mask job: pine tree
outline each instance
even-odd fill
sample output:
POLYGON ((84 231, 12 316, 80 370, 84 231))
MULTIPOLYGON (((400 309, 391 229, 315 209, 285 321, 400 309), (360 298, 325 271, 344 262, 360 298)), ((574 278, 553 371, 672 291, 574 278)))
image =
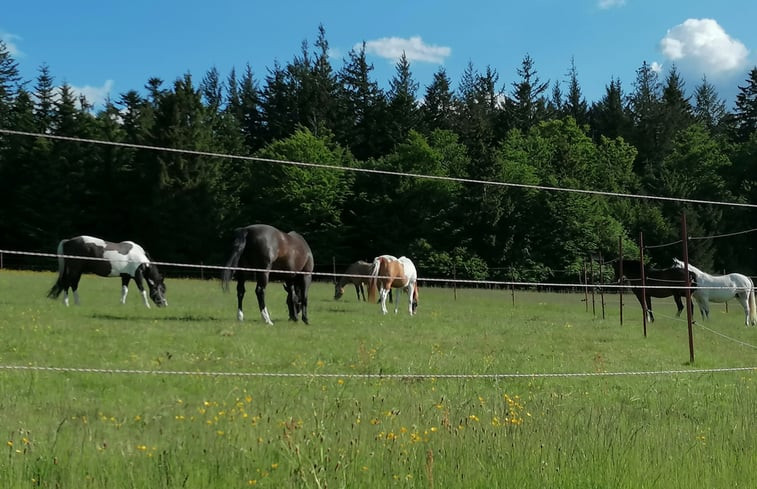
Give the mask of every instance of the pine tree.
POLYGON ((632 141, 639 151, 635 169, 638 174, 645 176, 656 168, 664 156, 661 151, 661 89, 657 73, 645 60, 642 65, 636 72, 637 76, 634 85, 634 91, 629 98, 629 107, 633 125, 633 132, 632 141))
POLYGON ((340 135, 340 140, 349 147, 355 156, 360 160, 365 160, 385 154, 392 145, 392 141, 387 137, 385 128, 387 103, 385 95, 376 82, 370 78, 374 66, 368 63, 365 51, 365 42, 359 50, 353 49, 349 52, 348 57, 338 75, 344 93, 340 98, 343 104, 343 113, 349 117, 344 134, 340 135))
POLYGON ((598 102, 594 103, 590 112, 590 124, 595 141, 599 141, 601 136, 613 139, 620 137, 629 138, 631 129, 631 123, 630 116, 624 105, 624 96, 620 79, 613 79, 605 88, 605 94, 598 102))
POLYGON ((563 109, 563 113, 574 118, 580 127, 588 123, 588 105, 582 94, 578 79, 578 75, 573 56, 568 74, 568 91, 563 109))
POLYGON ((690 103, 690 98, 685 96, 685 85, 678 72, 675 66, 673 65, 666 78, 662 93, 661 104, 661 148, 663 152, 667 153, 670 149, 673 139, 677 132, 688 127, 694 122, 693 115, 693 110, 690 103))
POLYGON ((739 92, 736 97, 734 116, 737 130, 737 134, 739 141, 747 141, 750 137, 757 129, 757 66, 750 70, 749 75, 744 86, 739 85, 739 92))
POLYGON ((514 120, 515 126, 525 132, 532 126, 545 119, 546 113, 546 102, 543 95, 549 85, 549 81, 541 82, 536 71, 533 59, 527 54, 522 61, 521 67, 516 70, 521 80, 513 83, 512 97, 514 105, 514 120))
POLYGON ((724 101, 720 99, 714 86, 708 82, 706 76, 703 76, 702 81, 699 86, 695 89, 693 113, 694 119, 705 126, 712 134, 716 133, 718 128, 727 116, 727 109, 724 101))
POLYGON ((433 76, 433 80, 426 88, 423 104, 420 107, 421 117, 424 127, 424 131, 428 134, 437 129, 446 130, 452 130, 454 123, 454 95, 451 90, 451 85, 449 77, 442 66, 433 76))
POLYGON ((12 56, 4 41, 0 40, 0 127, 7 128, 9 126, 11 110, 19 89, 19 84, 21 80, 17 62, 12 56))
POLYGON ((410 65, 404 52, 396 65, 396 74, 390 81, 390 89, 388 95, 388 108, 389 138, 397 144, 405 140, 410 130, 417 129, 419 124, 419 112, 416 99, 416 94, 419 84, 413 80, 410 69, 410 65))

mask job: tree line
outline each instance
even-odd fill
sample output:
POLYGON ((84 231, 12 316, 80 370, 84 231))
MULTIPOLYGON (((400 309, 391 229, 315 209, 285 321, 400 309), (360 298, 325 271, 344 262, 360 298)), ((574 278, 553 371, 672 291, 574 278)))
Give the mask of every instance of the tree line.
MULTIPOLYGON (((120 146, 0 133, 0 246, 6 249, 52 251, 60 239, 82 234, 140 242, 159 261, 222 264, 229 252, 233 227, 261 222, 304 234, 315 253, 317 272, 385 253, 412 256, 424 276, 516 280, 574 279, 588 257, 616 258, 619 238, 628 254, 637 254, 639 232, 650 245, 680 240, 681 214, 686 213, 690 236, 713 236, 757 227, 757 212, 748 208, 539 190, 540 186, 737 203, 757 203, 757 66, 750 71, 730 110, 706 77, 689 95, 675 66, 663 77, 644 61, 628 90, 619 79, 610 79, 600 100, 590 103, 583 96, 575 63, 571 59, 564 82, 541 81, 531 56, 523 57, 515 82, 504 84, 494 68, 479 69, 469 64, 456 85, 441 67, 423 89, 414 79, 408 59, 401 57, 385 91, 373 77, 364 46, 351 49, 338 70, 332 65, 325 31, 322 25, 312 46, 306 41, 289 63, 274 62, 262 76, 249 65, 224 75, 211 67, 199 80, 187 72, 171 82, 149 77, 143 89, 126 91, 97 110, 67 84, 57 85, 48 65, 40 66, 35 80, 23 80, 8 47, 0 40, 0 128, 39 134, 126 143, 120 146), (340 169, 282 164, 277 161, 317 163, 340 169), (470 181, 508 182, 519 186, 474 183, 470 181), (453 178, 414 178, 407 173, 453 178), (158 151, 145 145, 189 151, 158 151), (251 159, 207 155, 248 155, 251 159)), ((756 273, 752 234, 697 240, 689 243, 691 260, 704 270, 756 273)), ((666 267, 681 245, 649 251, 655 263, 666 267)))

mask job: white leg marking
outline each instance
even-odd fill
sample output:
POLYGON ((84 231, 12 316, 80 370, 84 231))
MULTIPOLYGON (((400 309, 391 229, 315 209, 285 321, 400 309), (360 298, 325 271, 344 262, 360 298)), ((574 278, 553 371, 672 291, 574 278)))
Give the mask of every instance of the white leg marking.
POLYGON ((267 307, 263 307, 265 308, 261 311, 262 320, 263 319, 265 323, 269 325, 273 325, 273 323, 270 318, 269 311, 268 313, 267 307))
POLYGON ((146 291, 144 290, 140 292, 143 298, 144 303, 147 308, 149 308, 151 307, 148 300, 146 291))
POLYGON ((121 304, 125 304, 127 295, 128 295, 128 287, 126 286, 122 286, 122 288, 121 301, 120 299, 121 304))
POLYGON ((244 319, 244 314, 242 310, 240 308, 237 313, 237 317, 238 321, 243 321, 244 319))
POLYGON ((387 314, 386 302, 388 291, 387 293, 387 289, 381 289, 380 294, 380 301, 382 314, 387 314))
POLYGON ((65 291, 63 301, 66 307, 70 306, 69 305, 69 300, 68 293, 69 292, 65 291))

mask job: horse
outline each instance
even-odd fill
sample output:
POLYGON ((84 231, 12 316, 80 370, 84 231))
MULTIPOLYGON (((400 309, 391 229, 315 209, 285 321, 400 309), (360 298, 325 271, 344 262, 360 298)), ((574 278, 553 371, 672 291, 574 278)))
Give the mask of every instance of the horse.
POLYGON ((265 301, 265 289, 269 281, 269 275, 271 271, 277 272, 284 277, 290 320, 297 321, 301 311, 303 323, 309 324, 307 309, 307 294, 311 283, 314 266, 314 258, 309 245, 301 235, 293 231, 285 233, 272 226, 264 224, 255 224, 249 226, 237 228, 234 232, 233 250, 223 274, 223 289, 228 291, 228 283, 232 277, 232 268, 237 267, 258 269, 253 272, 238 270, 234 273, 237 284, 237 292, 238 306, 237 317, 240 322, 244 319, 243 300, 245 293, 245 281, 254 276, 257 282, 255 290, 262 319, 267 325, 273 325, 265 301))
POLYGON ((156 265, 150 262, 149 256, 141 246, 131 241, 125 241, 118 243, 107 242, 99 238, 88 236, 79 236, 61 240, 57 248, 59 267, 58 278, 48 293, 48 298, 57 299, 63 291, 65 305, 69 306, 68 289, 72 288, 75 305, 79 304, 78 286, 82 273, 92 273, 105 277, 121 277, 122 283, 121 303, 125 305, 130 279, 134 280, 142 296, 145 306, 150 307, 143 284, 143 278, 147 282, 151 299, 159 307, 167 306, 165 295, 166 287, 156 265))
MULTIPOLYGON (((697 302, 703 320, 709 319, 709 301, 721 303, 736 297, 744 309, 746 326, 757 325, 757 308, 753 281, 748 277, 739 273, 735 273, 719 276, 711 275, 690 264, 688 266, 689 271, 695 275, 698 287, 693 291, 693 295, 697 302)), ((682 269, 686 266, 681 260, 674 258, 674 267, 682 269)))
MULTIPOLYGON (((408 309, 411 316, 415 314, 418 304, 417 270, 411 260, 404 256, 397 258, 390 255, 382 255, 375 258, 371 269, 369 284, 369 301, 375 301, 377 288, 380 292, 380 306, 383 314, 387 314, 386 299, 389 291, 393 288, 406 290, 408 297, 408 309)), ((395 314, 398 313, 400 297, 395 302, 395 314)))
MULTIPOLYGON (((687 277, 685 271, 678 268, 657 269, 645 267, 644 272, 647 287, 645 291, 647 319, 654 323, 654 315, 652 309, 651 298, 664 298, 673 296, 677 309, 676 317, 679 317, 684 308, 682 297, 686 297, 687 277)), ((642 300, 641 275, 641 263, 637 260, 623 260, 623 276, 631 283, 633 292, 640 304, 644 307, 642 300)), ((615 261, 613 265, 615 270, 616 278, 620 281, 620 261, 615 261)), ((692 286, 697 282, 689 274, 692 286)))
POLYGON ((360 301, 362 296, 362 301, 366 300, 363 284, 367 283, 373 264, 360 260, 350 264, 338 281, 335 281, 335 292, 334 299, 338 300, 344 295, 344 287, 348 284, 354 284, 357 296, 357 300, 360 301))

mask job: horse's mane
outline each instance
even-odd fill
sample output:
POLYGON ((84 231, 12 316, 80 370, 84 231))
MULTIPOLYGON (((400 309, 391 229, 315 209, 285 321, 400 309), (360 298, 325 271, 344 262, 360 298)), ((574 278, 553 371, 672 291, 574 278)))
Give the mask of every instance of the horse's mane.
MULTIPOLYGON (((688 266, 689 271, 698 275, 710 275, 689 263, 688 266)), ((673 260, 674 264, 674 268, 679 268, 684 269, 685 267, 685 263, 677 258, 674 257, 673 260)))

